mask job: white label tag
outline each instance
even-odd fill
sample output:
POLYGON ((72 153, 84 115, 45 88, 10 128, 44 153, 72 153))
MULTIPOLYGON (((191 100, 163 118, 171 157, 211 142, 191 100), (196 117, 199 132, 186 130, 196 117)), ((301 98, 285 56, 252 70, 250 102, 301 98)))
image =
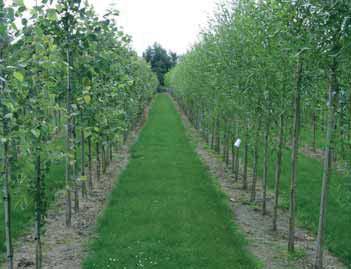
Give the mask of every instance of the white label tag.
POLYGON ((239 148, 241 143, 241 139, 238 138, 234 144, 235 147, 239 148))

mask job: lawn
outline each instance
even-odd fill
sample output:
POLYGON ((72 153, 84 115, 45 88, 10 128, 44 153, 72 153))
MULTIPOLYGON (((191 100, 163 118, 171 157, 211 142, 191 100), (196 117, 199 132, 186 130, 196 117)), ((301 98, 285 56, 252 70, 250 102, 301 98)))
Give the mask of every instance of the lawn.
POLYGON ((84 264, 84 269, 103 268, 165 268, 169 269, 192 268, 222 268, 251 269, 258 268, 255 259, 246 251, 246 243, 233 221, 233 215, 228 203, 228 199, 220 190, 218 183, 213 179, 196 154, 195 149, 186 136, 180 117, 170 99, 167 95, 158 95, 151 111, 146 125, 142 131, 137 143, 132 148, 131 159, 126 169, 122 174, 109 199, 108 205, 98 222, 97 236, 90 244, 89 254, 84 264))

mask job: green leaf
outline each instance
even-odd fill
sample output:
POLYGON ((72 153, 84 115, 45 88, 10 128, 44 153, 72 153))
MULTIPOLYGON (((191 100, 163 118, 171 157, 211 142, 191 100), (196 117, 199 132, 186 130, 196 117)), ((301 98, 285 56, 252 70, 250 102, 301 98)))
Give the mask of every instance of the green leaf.
POLYGON ((16 79, 21 82, 25 81, 24 80, 24 76, 21 72, 17 71, 15 72, 13 73, 15 74, 13 74, 16 79))
POLYGON ((82 174, 79 178, 79 181, 84 181, 82 182, 87 181, 87 176, 82 176, 82 174))
POLYGON ((24 6, 24 1, 22 0, 15 0, 14 3, 18 6, 24 6))
POLYGON ((13 114, 12 113, 8 113, 5 115, 4 116, 5 119, 9 119, 13 118, 13 114))
POLYGON ((0 24, 0 35, 4 35, 6 32, 6 26, 4 24, 0 24))
POLYGON ((87 95, 83 96, 83 97, 86 104, 90 104, 91 100, 91 96, 90 95, 87 95))
POLYGON ((47 18, 52 21, 56 21, 57 19, 57 14, 55 9, 48 9, 47 12, 47 18))
POLYGON ((40 134, 40 132, 38 130, 34 129, 32 129, 31 132, 32 133, 34 137, 39 138, 40 134))

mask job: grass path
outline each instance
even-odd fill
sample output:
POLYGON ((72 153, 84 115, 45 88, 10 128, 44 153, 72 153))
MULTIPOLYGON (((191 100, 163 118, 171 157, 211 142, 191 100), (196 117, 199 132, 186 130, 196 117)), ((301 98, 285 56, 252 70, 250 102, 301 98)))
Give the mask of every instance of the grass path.
POLYGON ((158 95, 150 113, 148 121, 140 136, 138 142, 133 146, 130 163, 121 176, 117 185, 111 195, 108 206, 98 223, 97 238, 90 244, 90 252, 84 264, 85 269, 100 268, 160 268, 164 269, 199 268, 227 268, 246 269, 257 268, 254 258, 247 253, 245 241, 232 221, 232 214, 226 198, 201 162, 187 138, 180 117, 176 111, 169 97, 165 95, 158 95))

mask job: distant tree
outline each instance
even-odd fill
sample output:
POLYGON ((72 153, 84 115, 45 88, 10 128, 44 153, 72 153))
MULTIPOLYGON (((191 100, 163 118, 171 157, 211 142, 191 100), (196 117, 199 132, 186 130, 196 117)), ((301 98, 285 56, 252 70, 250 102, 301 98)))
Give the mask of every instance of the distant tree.
POLYGON ((155 42, 153 46, 149 46, 143 54, 143 58, 151 65, 153 72, 155 72, 156 73, 161 86, 164 86, 164 77, 167 72, 173 67, 176 65, 178 57, 176 53, 172 52, 167 52, 160 44, 156 43, 155 42))

